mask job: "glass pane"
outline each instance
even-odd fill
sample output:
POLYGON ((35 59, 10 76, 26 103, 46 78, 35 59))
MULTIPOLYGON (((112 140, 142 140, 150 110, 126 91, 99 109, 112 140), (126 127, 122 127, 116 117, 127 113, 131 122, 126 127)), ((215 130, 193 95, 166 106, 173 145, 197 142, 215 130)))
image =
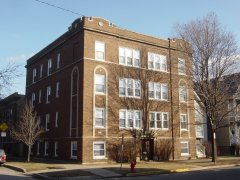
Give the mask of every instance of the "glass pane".
POLYGON ((125 57, 124 56, 120 56, 119 59, 119 63, 121 64, 125 64, 125 57))
POLYGON ((136 67, 140 67, 140 60, 138 59, 134 59, 134 66, 136 67))
POLYGON ((127 63, 128 65, 132 65, 132 58, 128 57, 127 57, 127 63))
POLYGON ((104 53, 99 51, 96 51, 96 55, 95 53, 96 57, 96 59, 102 59, 103 61, 104 57, 104 53))
POLYGON ((95 109, 95 117, 99 118, 103 118, 103 110, 101 109, 95 109))
POLYGON ((121 47, 119 47, 119 56, 123 56, 124 58, 125 54, 125 49, 121 47))
POLYGON ((95 51, 97 51, 104 52, 105 48, 105 47, 104 43, 100 42, 95 42, 95 51))
POLYGON ((150 121, 150 128, 155 128, 155 121, 150 121))
POLYGON ((125 120, 126 119, 120 119, 120 123, 119 121, 120 125, 120 127, 124 127, 122 128, 126 127, 125 120))
POLYGON ((154 65, 153 61, 149 61, 148 63, 148 67, 149 69, 153 69, 154 68, 153 63, 154 65))
POLYGON ((162 128, 161 123, 161 121, 157 121, 157 128, 162 128))
POLYGON ((105 75, 95 74, 95 84, 99 84, 104 85, 105 83, 105 75))

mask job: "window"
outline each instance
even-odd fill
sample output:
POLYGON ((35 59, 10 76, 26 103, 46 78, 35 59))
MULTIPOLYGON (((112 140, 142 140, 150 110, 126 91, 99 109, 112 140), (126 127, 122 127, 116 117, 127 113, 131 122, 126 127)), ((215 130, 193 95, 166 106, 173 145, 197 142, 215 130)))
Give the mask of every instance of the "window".
POLYGON ((149 114, 149 118, 150 128, 157 129, 168 129, 169 127, 169 116, 167 112, 150 112, 149 114))
POLYGON ((61 56, 60 53, 58 53, 57 58, 57 69, 61 68, 60 67, 60 60, 61 56))
POLYGON ((131 128, 140 129, 142 126, 142 122, 141 111, 135 110, 120 110, 119 113, 119 127, 122 128, 131 128))
POLYGON ((197 126, 196 124, 196 138, 204 138, 204 134, 203 125, 202 124, 198 124, 197 126))
POLYGON ((49 131, 50 117, 50 115, 48 114, 46 114, 45 126, 45 130, 48 131, 49 131))
POLYGON ((51 87, 49 86, 48 85, 47 90, 46 103, 50 103, 50 99, 51 91, 51 87))
POLYGON ((189 154, 189 142, 187 141, 182 141, 180 142, 181 146, 181 156, 188 156, 189 154))
POLYGON ((41 99, 42 93, 41 89, 39 90, 38 103, 41 103, 41 99))
POLYGON ((105 127, 105 109, 103 108, 95 108, 95 127, 105 127))
POLYGON ((48 72, 47 70, 49 76, 51 73, 52 63, 52 59, 49 59, 48 62, 48 72))
POLYGON ((180 86, 179 89, 179 95, 180 97, 179 98, 180 102, 187 102, 187 90, 186 86, 180 86))
POLYGON ((34 83, 36 82, 36 68, 34 68, 32 74, 33 72, 32 83, 34 83))
POLYGON ((138 50, 122 47, 119 47, 119 64, 123 65, 136 67, 140 67, 140 51, 138 50))
POLYGON ((140 97, 141 95, 141 84, 140 80, 136 80, 132 79, 122 78, 123 79, 119 79, 119 94, 120 96, 133 97, 140 97))
POLYGON ((59 82, 57 82, 56 85, 56 98, 60 97, 59 96, 59 82))
POLYGON ((181 74, 186 74, 185 60, 180 58, 178 58, 178 73, 181 74))
POLYGON ((59 112, 56 112, 55 117, 55 127, 58 127, 58 122, 59 116, 59 112))
POLYGON ((158 54, 152 53, 148 53, 148 69, 152 69, 153 70, 167 72, 167 61, 166 56, 158 54))
POLYGON ((58 142, 56 140, 54 143, 54 156, 57 157, 58 157, 58 142))
POLYGON ((35 93, 32 93, 32 105, 34 108, 35 97, 35 93))
POLYGON ((93 145, 93 158, 96 159, 101 159, 106 157, 105 143, 103 142, 94 142, 93 145))
POLYGON ((71 144, 71 159, 77 159, 77 141, 72 141, 71 144))
POLYGON ((105 60, 105 43, 97 41, 95 41, 95 59, 98 60, 105 60))
POLYGON ((168 100, 168 85, 166 84, 157 83, 153 82, 149 82, 149 98, 151 99, 164 100, 168 100))
POLYGON ((188 119, 186 114, 181 114, 180 116, 181 130, 183 130, 187 131, 188 129, 188 119))
POLYGON ((104 94, 105 92, 105 75, 95 74, 95 92, 100 94, 104 94))
POLYGON ((45 151, 44 152, 44 156, 48 156, 49 143, 47 142, 45 142, 45 149, 44 147, 45 151))
POLYGON ((41 64, 40 69, 40 73, 39 77, 42 78, 43 70, 43 64, 41 64))

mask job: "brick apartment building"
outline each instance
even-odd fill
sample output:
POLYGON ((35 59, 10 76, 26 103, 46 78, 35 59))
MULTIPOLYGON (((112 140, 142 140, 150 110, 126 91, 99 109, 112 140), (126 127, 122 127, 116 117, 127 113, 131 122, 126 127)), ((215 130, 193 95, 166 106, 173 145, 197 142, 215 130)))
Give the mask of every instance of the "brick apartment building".
MULTIPOLYGON (((0 148, 4 148, 9 156, 23 156, 24 147, 22 143, 16 141, 12 138, 11 131, 13 125, 20 119, 20 115, 24 106, 25 100, 25 95, 18 94, 17 92, 14 93, 5 98, 0 100, 0 127, 4 122, 7 126, 7 129, 5 130, 6 136, 2 137, 1 138, 0 148)), ((0 133, 2 131, 1 127, 0 129, 0 133)))
POLYGON ((26 93, 27 98, 31 100, 46 131, 39 142, 35 144, 33 154, 37 156, 62 159, 72 159, 82 163, 106 162, 112 159, 111 153, 115 151, 112 147, 116 144, 121 144, 123 136, 124 152, 128 151, 130 146, 135 146, 138 141, 140 145, 136 156, 149 159, 163 159, 161 155, 166 145, 171 149, 169 158, 179 159, 196 157, 196 143, 194 105, 194 94, 191 87, 192 83, 189 77, 189 71, 191 67, 191 59, 181 48, 184 42, 178 39, 174 40, 164 40, 123 29, 104 19, 92 17, 84 17, 75 20, 65 33, 49 45, 28 60, 26 66, 27 70, 26 93), (137 132, 144 132, 136 139, 137 132), (145 106, 139 106, 145 102, 145 106))

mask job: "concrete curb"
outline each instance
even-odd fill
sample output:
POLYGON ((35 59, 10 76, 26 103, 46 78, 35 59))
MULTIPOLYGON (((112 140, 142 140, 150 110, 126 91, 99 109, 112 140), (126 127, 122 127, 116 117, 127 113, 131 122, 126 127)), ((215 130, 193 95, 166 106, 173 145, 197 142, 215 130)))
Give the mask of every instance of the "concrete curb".
POLYGON ((3 164, 4 167, 14 170, 19 172, 26 173, 27 172, 26 169, 15 166, 7 164, 3 164))

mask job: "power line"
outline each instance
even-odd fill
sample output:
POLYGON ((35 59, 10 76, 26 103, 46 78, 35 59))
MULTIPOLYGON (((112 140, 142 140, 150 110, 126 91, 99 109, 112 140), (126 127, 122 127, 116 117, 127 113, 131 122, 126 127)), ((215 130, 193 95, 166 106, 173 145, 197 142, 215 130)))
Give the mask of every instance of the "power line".
POLYGON ((65 8, 52 4, 39 0, 34 0, 36 1, 43 4, 56 8, 57 8, 64 11, 69 12, 73 14, 80 15, 80 16, 84 16, 84 15, 77 12, 75 12, 71 10, 65 8))

